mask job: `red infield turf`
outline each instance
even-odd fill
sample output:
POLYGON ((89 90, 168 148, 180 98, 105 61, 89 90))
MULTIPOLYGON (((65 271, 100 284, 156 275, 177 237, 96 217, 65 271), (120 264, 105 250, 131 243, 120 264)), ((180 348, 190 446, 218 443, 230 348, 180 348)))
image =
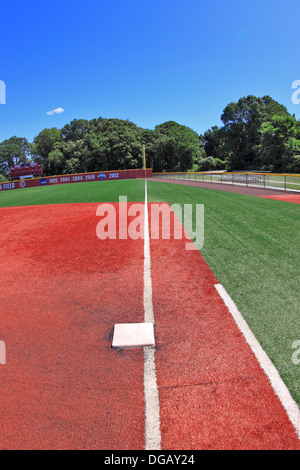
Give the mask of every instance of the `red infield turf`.
POLYGON ((259 196, 259 197, 271 199, 280 200, 293 203, 300 204, 300 194, 283 194, 285 195, 280 194, 279 195, 269 196, 265 196, 263 195, 259 196))
MULTIPOLYGON (((114 323, 143 322, 143 240, 99 240, 96 236, 96 204, 69 204, 1 209, 0 245, 2 254, 0 339, 6 343, 7 363, 0 366, 0 394, 1 398, 0 427, 0 449, 144 449, 144 431, 143 350, 111 350, 111 336, 114 323)), ((214 287, 217 281, 199 253, 185 250, 185 240, 151 240, 151 252, 154 314, 156 321, 156 366, 160 405, 162 449, 300 449, 299 441, 281 404, 214 287)))
POLYGON ((143 322, 143 240, 101 241, 96 237, 96 204, 36 206, 1 210, 1 228, 0 243, 2 256, 1 275, 1 308, 0 335, 7 347, 7 364, 0 367, 0 391, 1 401, 0 424, 0 448, 19 449, 95 448, 102 449, 142 449, 144 443, 143 353, 140 349, 128 353, 111 349, 111 333, 115 322, 143 322))

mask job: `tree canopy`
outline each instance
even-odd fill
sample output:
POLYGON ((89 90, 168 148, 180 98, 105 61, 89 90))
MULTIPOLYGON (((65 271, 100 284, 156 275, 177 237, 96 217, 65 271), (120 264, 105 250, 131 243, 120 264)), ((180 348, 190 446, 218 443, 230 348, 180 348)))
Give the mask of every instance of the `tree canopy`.
POLYGON ((139 127, 129 120, 99 118, 90 120, 76 119, 65 125, 62 129, 52 128, 42 130, 30 143, 27 139, 14 136, 0 143, 0 173, 2 181, 10 177, 9 169, 15 164, 33 161, 42 164, 46 176, 58 174, 139 168, 142 166, 142 145, 146 147, 147 166, 152 168, 154 172, 195 170, 206 171, 223 169, 232 170, 259 170, 279 172, 300 172, 300 122, 293 116, 288 113, 287 109, 269 96, 265 96, 261 98, 249 95, 227 105, 221 116, 222 127, 215 126, 200 135, 190 128, 172 120, 158 125, 152 130, 139 127))
POLYGON ((26 163, 30 157, 31 151, 32 146, 28 142, 26 138, 19 138, 15 136, 10 138, 3 141, 0 145, 0 174, 2 174, 4 178, 8 178, 10 174, 10 168, 17 164, 26 163))
POLYGON ((76 119, 65 125, 62 129, 52 128, 42 130, 34 139, 31 145, 24 139, 15 137, 0 144, 0 171, 5 177, 9 177, 9 168, 14 164, 14 158, 25 163, 31 160, 42 164, 45 175, 65 174, 106 170, 121 170, 142 167, 142 146, 146 145, 147 166, 152 167, 154 171, 171 171, 178 170, 187 171, 197 164, 203 150, 198 134, 191 129, 175 122, 167 122, 157 126, 154 130, 144 129, 128 120, 100 118, 88 121, 81 119, 76 119))
POLYGON ((207 156, 211 156, 215 158, 220 158, 225 161, 227 170, 253 170, 257 169, 276 172, 289 171, 294 171, 297 165, 294 158, 300 151, 300 122, 290 115, 285 107, 268 96, 261 98, 250 95, 240 99, 237 103, 233 102, 226 106, 221 116, 224 126, 219 128, 216 126, 205 132, 200 138, 207 156))

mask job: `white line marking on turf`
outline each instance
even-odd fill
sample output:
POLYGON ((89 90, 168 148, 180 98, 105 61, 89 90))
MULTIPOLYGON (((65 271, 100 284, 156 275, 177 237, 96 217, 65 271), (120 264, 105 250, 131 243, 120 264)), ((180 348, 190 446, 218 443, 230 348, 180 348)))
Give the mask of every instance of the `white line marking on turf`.
POLYGON ((0 364, 5 365, 6 363, 6 347, 4 341, 0 341, 0 364))
POLYGON ((268 378, 276 395, 277 395, 286 411, 288 416, 294 427, 299 438, 300 438, 300 411, 298 406, 290 394, 288 389, 281 378, 277 370, 251 331, 248 325, 237 308, 235 304, 224 288, 221 284, 216 284, 215 287, 234 319, 239 328, 255 355, 258 361, 268 378))
MULTIPOLYGON (((155 364, 155 347, 144 347, 144 384, 145 406, 145 450, 161 450, 160 410, 155 364)), ((147 190, 147 181, 145 181, 145 199, 144 222, 144 308, 144 321, 147 323, 155 323, 154 315, 153 311, 152 294, 151 265, 149 232, 147 190)))

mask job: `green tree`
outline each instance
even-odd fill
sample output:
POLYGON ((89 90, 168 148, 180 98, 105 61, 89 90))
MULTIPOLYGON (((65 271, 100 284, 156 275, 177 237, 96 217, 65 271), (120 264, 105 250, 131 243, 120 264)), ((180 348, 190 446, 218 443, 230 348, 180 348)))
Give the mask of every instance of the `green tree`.
POLYGON ((142 168, 142 132, 135 124, 128 120, 110 119, 106 119, 97 124, 97 132, 100 132, 102 136, 101 144, 102 148, 101 158, 106 159, 108 170, 121 170, 133 168, 142 168))
POLYGON ((61 131, 55 127, 50 129, 45 129, 38 134, 34 139, 33 144, 33 157, 36 162, 43 165, 43 171, 45 175, 51 174, 51 164, 48 158, 50 154, 62 141, 61 131))
POLYGON ((47 160, 49 166, 49 170, 51 175, 56 175, 61 174, 64 172, 65 166, 65 159, 63 154, 59 148, 54 148, 50 153, 47 160))
POLYGON ((200 158, 202 152, 198 134, 190 128, 172 121, 169 121, 154 127, 157 134, 156 151, 156 156, 154 160, 155 171, 186 171, 192 168, 194 164, 194 162, 200 158))
POLYGON ((211 129, 207 130, 204 134, 199 137, 201 145, 202 145, 205 151, 206 156, 208 157, 210 156, 214 158, 218 158, 222 159, 224 152, 224 145, 225 141, 224 136, 224 129, 214 125, 211 129))
POLYGON ((63 169, 63 173, 70 173, 70 168, 74 166, 76 159, 76 172, 87 172, 87 164, 88 150, 84 138, 75 140, 69 140, 62 143, 59 147, 59 149, 64 158, 63 160, 65 163, 65 168, 63 169), (68 165, 69 160, 73 160, 72 164, 68 165))
POLYGON ((287 169, 287 171, 293 173, 300 174, 300 155, 296 155, 292 157, 291 158, 289 165, 287 169))
POLYGON ((100 132, 101 131, 97 132, 96 130, 91 130, 84 138, 86 148, 85 163, 86 171, 93 171, 108 170, 108 164, 109 146, 108 137, 100 132))
POLYGON ((84 120, 85 119, 80 119, 78 120, 76 119, 72 121, 71 120, 70 124, 66 124, 61 130, 62 139, 65 141, 76 141, 82 139, 89 131, 92 125, 92 121, 84 120))
POLYGON ((272 120, 263 123, 260 129, 261 138, 259 148, 261 166, 265 169, 275 172, 286 171, 290 168, 293 168, 294 161, 293 157, 300 152, 300 126, 293 116, 275 115, 270 119, 272 120))
POLYGON ((286 108, 268 96, 260 98, 251 95, 242 98, 236 103, 229 103, 224 110, 221 119, 224 125, 224 155, 231 169, 239 170, 250 169, 259 165, 260 161, 259 147, 261 138, 260 129, 263 123, 271 120, 274 115, 283 116, 290 116, 286 108))
POLYGON ((211 156, 210 157, 206 157, 201 160, 199 165, 198 167, 198 171, 211 171, 216 170, 217 164, 217 160, 211 156))
POLYGON ((145 146, 146 154, 146 164, 147 168, 153 168, 155 172, 156 171, 163 171, 161 170, 156 168, 156 148, 158 137, 157 139, 157 134, 155 130, 145 129, 141 129, 142 137, 142 142, 145 146))

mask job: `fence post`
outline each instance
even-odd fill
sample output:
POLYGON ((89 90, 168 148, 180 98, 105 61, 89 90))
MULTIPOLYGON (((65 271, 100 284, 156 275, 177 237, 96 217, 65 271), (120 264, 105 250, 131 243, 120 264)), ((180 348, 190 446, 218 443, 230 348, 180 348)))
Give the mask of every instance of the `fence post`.
POLYGON ((284 175, 284 180, 285 192, 287 190, 286 183, 286 175, 284 175))

